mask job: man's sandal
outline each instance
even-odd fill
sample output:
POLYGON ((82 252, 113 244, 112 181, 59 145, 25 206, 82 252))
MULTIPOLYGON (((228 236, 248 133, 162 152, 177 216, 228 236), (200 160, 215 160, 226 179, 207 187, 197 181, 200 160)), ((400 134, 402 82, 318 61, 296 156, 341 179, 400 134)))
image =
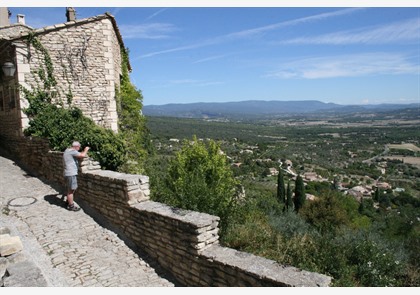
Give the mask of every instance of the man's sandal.
POLYGON ((79 211, 80 209, 80 207, 78 207, 73 204, 72 205, 68 205, 67 208, 67 210, 72 211, 79 211))

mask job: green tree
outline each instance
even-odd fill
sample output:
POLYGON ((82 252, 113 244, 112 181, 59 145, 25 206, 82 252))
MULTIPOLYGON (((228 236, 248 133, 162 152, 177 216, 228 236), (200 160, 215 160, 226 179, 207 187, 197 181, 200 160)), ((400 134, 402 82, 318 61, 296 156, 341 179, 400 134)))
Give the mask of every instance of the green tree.
POLYGON ((286 202, 286 207, 287 211, 288 211, 292 210, 293 206, 293 201, 292 190, 290 186, 290 182, 289 180, 287 185, 286 202))
POLYGON ((304 183, 302 178, 300 174, 299 174, 296 179, 295 184, 295 188, 294 203, 295 211, 298 213, 301 208, 302 208, 304 204, 306 199, 304 183))
POLYGON ((377 202, 379 202, 379 200, 381 193, 379 188, 376 188, 375 192, 374 193, 373 200, 377 202))
POLYGON ((179 208, 201 212, 219 216, 221 220, 220 228, 222 229, 226 224, 229 217, 234 211, 236 196, 237 181, 234 179, 232 170, 228 164, 226 156, 221 153, 219 145, 214 140, 210 140, 206 143, 198 140, 195 135, 192 142, 184 140, 182 148, 170 162, 160 195, 156 193, 156 200, 179 208))
POLYGON ((389 198, 389 193, 383 192, 385 193, 380 194, 379 198, 378 202, 379 200, 379 205, 380 207, 385 209, 389 207, 391 205, 390 196, 389 198))
POLYGON ((145 163, 147 155, 153 151, 150 136, 150 132, 146 125, 146 118, 142 115, 143 99, 142 93, 130 81, 128 66, 128 49, 125 50, 122 50, 122 72, 120 90, 117 89, 117 110, 119 122, 119 130, 125 142, 127 151, 127 160, 120 170, 127 173, 145 173, 145 163))
POLYGON ((286 205, 286 195, 284 179, 284 175, 282 170, 280 167, 277 179, 277 198, 279 202, 283 205, 286 205))
MULTIPOLYGON (((313 225, 317 228, 322 232, 333 232, 343 225, 348 225, 350 222, 350 213, 346 211, 345 205, 343 201, 336 192, 332 191, 327 191, 315 200, 307 203, 301 208, 300 213, 306 220, 309 223, 313 225)), ((357 208, 353 209, 357 212, 357 208)))

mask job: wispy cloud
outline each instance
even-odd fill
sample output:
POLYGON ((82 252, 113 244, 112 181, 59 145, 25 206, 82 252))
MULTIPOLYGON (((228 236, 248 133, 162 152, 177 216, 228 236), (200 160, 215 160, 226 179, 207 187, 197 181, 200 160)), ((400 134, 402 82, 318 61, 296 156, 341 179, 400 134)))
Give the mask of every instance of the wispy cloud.
POLYGON ((162 39, 171 38, 170 33, 179 30, 171 24, 163 23, 154 23, 152 24, 128 25, 120 25, 120 29, 124 38, 127 39, 162 39))
POLYGON ((410 74, 418 74, 419 69, 417 64, 412 63, 409 57, 401 54, 381 53, 367 53, 365 54, 345 55, 341 56, 303 59, 301 60, 284 64, 276 71, 269 73, 265 77, 284 79, 296 78, 305 79, 316 79, 342 77, 353 77, 385 74, 389 75, 410 74))
POLYGON ((220 59, 221 59, 225 57, 229 55, 215 55, 217 56, 212 56, 198 60, 192 63, 194 64, 206 62, 220 59))
POLYGON ((153 52, 143 55, 137 58, 137 59, 141 58, 145 58, 154 56, 167 53, 182 51, 187 50, 194 49, 206 46, 212 45, 218 43, 218 41, 214 39, 210 39, 200 43, 190 44, 191 45, 182 46, 164 50, 153 52))
POLYGON ((412 18, 404 21, 371 28, 363 28, 351 31, 345 31, 312 37, 304 37, 292 39, 281 42, 283 44, 327 44, 332 45, 355 44, 380 44, 413 41, 418 43, 420 39, 420 18, 412 18))
POLYGON ((194 49, 230 41, 237 39, 244 38, 249 38, 253 36, 284 27, 296 25, 303 23, 314 21, 318 21, 333 17, 335 17, 353 13, 360 10, 365 8, 349 8, 327 13, 320 14, 288 21, 276 23, 271 25, 240 31, 223 35, 192 44, 159 51, 153 52, 141 56, 138 58, 144 58, 151 57, 157 55, 174 52, 187 50, 194 49))
POLYGON ((145 19, 145 21, 149 20, 153 18, 163 12, 169 8, 164 8, 162 9, 161 9, 149 16, 145 19))
POLYGON ((281 22, 261 27, 245 30, 233 33, 226 35, 226 37, 232 38, 232 37, 236 38, 241 37, 248 37, 275 30, 283 27, 292 26, 305 23, 310 22, 318 21, 330 18, 335 17, 341 16, 353 13, 365 8, 350 8, 348 9, 344 9, 332 12, 323 13, 316 15, 300 18, 288 21, 281 22))

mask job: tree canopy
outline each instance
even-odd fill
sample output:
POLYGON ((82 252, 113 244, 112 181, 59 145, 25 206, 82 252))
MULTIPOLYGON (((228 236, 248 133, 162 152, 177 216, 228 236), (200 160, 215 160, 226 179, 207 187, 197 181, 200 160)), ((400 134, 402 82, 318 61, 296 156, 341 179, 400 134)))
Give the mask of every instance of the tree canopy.
POLYGON ((160 201, 179 208, 203 212, 215 215, 221 217, 221 228, 227 219, 234 206, 235 202, 237 181, 234 179, 233 174, 226 160, 226 156, 222 153, 218 144, 213 139, 206 142, 200 141, 194 136, 192 141, 185 140, 181 149, 170 162, 165 180, 163 183, 162 193, 156 198, 160 201))

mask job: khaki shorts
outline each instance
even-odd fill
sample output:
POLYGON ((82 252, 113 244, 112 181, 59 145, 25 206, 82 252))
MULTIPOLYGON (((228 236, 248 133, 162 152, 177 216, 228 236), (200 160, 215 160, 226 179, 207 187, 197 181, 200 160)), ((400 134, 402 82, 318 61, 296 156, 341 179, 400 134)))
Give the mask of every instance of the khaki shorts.
POLYGON ((76 190, 78 186, 77 181, 77 176, 65 176, 66 184, 68 189, 71 190, 76 190))

